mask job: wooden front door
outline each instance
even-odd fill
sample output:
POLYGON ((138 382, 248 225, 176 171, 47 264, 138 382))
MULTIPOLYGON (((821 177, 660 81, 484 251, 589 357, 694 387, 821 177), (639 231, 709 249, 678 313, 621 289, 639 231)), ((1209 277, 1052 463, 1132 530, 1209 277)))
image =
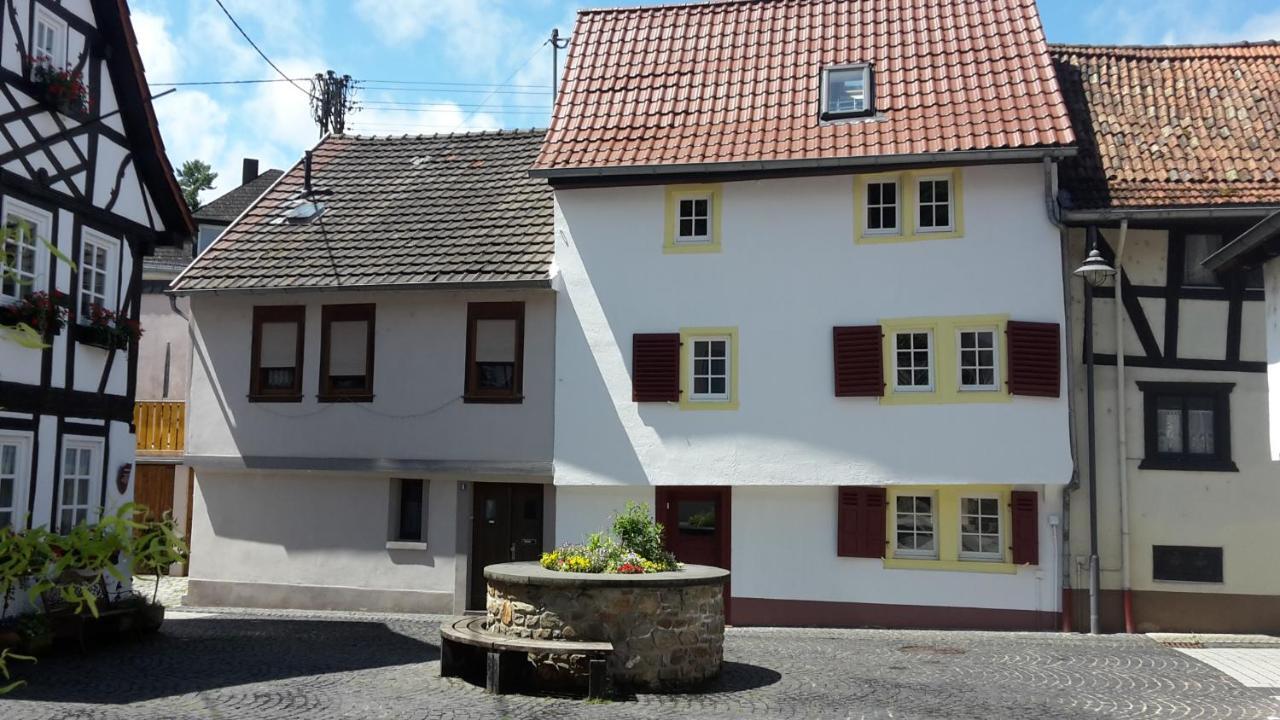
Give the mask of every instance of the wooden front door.
MULTIPOLYGON (((175 464, 161 464, 139 463, 136 467, 134 502, 147 507, 146 519, 161 519, 166 512, 172 512, 174 503, 174 490, 175 464)), ((140 515, 139 520, 145 519, 140 515)))
POLYGON ((514 561, 537 560, 543 551, 543 485, 537 484, 473 483, 472 538, 468 608, 472 610, 485 609, 486 585, 483 575, 484 567, 491 564, 514 561))
MULTIPOLYGON (((680 562, 713 566, 731 570, 731 487, 660 487, 656 489, 657 518, 663 525, 667 547, 680 562)), ((731 583, 726 583, 724 590, 726 623, 730 621, 731 583)))

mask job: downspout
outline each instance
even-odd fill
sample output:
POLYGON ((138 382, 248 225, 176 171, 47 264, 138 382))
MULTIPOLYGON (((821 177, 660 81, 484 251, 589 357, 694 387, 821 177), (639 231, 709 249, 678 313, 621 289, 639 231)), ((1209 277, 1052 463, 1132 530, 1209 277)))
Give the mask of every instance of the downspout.
MULTIPOLYGON (((1052 528, 1057 540, 1057 567, 1061 591, 1060 610, 1060 628, 1062 632, 1073 632, 1073 614, 1072 591, 1070 579, 1069 516, 1071 491, 1079 486, 1079 476, 1074 422, 1068 422, 1069 445, 1072 462, 1072 471, 1070 481, 1061 491, 1061 516, 1056 528, 1052 528)), ((1069 417, 1073 417, 1074 396, 1072 390, 1075 386, 1071 379, 1073 364, 1071 360, 1070 340, 1072 336, 1071 319, 1070 274, 1069 231, 1062 221, 1058 200, 1058 165, 1052 158, 1043 158, 1046 214, 1051 222, 1060 232, 1061 264, 1064 275, 1063 288, 1064 317, 1066 325, 1064 329, 1068 347, 1066 357, 1069 417)))
POLYGON ((1114 305, 1115 317, 1117 375, 1116 386, 1117 398, 1118 478, 1120 502, 1122 598, 1125 633, 1135 633, 1131 585, 1129 488, 1127 478, 1127 400, 1126 395, 1124 331, 1123 284, 1121 280, 1122 260, 1127 238, 1128 218, 1121 220, 1119 240, 1115 255, 1114 266, 1117 270, 1114 305))

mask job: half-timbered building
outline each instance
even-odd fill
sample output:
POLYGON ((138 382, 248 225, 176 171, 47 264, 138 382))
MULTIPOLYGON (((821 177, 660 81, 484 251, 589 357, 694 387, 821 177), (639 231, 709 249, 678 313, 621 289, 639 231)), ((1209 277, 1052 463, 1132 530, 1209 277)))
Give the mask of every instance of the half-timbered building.
POLYGON ((1097 486, 1096 521, 1101 581, 1099 617, 1102 630, 1280 631, 1280 572, 1273 556, 1280 537, 1274 509, 1280 505, 1280 484, 1267 447, 1267 360, 1263 276, 1257 264, 1218 272, 1205 261, 1280 206, 1280 140, 1274 120, 1280 113, 1280 45, 1268 43, 1199 47, 1052 47, 1055 65, 1081 147, 1078 156, 1062 164, 1059 199, 1069 238, 1068 270, 1079 265, 1092 246, 1119 271, 1116 281, 1095 289, 1090 300, 1080 279, 1070 285, 1076 450, 1081 473, 1070 494, 1070 522, 1065 567, 1076 627, 1088 626, 1089 487, 1097 486), (1095 477, 1089 478, 1087 359, 1095 361, 1095 477))
POLYGON ((0 525, 64 530, 130 500, 135 442, 131 424, 137 376, 136 354, 143 256, 159 245, 173 244, 192 235, 194 226, 164 152, 125 0, 5 0, 0 5, 0 212, 6 232, 4 244, 7 271, 0 292, 0 315, 5 323, 30 322, 44 330, 43 347, 0 341, 0 525), (55 318, 65 311, 65 326, 55 318))

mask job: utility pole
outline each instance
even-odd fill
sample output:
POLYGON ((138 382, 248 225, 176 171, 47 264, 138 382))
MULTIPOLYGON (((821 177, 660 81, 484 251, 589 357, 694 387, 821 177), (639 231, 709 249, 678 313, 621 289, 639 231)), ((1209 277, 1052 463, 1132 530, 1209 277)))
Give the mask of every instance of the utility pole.
POLYGON ((336 134, 342 134, 345 129, 345 114, 360 109, 354 101, 356 84, 349 75, 338 76, 332 69, 325 73, 318 73, 311 79, 311 105, 313 120, 317 123, 321 137, 331 131, 336 134))
POLYGON ((568 47, 570 41, 569 37, 561 38, 559 33, 558 28, 553 28, 549 41, 553 52, 552 75, 552 98, 553 106, 556 98, 558 82, 558 54, 560 50, 568 47))

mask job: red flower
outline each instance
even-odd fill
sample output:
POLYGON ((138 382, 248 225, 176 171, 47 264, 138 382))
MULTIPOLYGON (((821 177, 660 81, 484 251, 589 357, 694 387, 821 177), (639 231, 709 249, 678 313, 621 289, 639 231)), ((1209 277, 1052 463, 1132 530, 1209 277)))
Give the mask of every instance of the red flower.
POLYGON ((617 572, 624 574, 643 574, 645 571, 643 567, 630 562, 626 562, 619 566, 617 572))

